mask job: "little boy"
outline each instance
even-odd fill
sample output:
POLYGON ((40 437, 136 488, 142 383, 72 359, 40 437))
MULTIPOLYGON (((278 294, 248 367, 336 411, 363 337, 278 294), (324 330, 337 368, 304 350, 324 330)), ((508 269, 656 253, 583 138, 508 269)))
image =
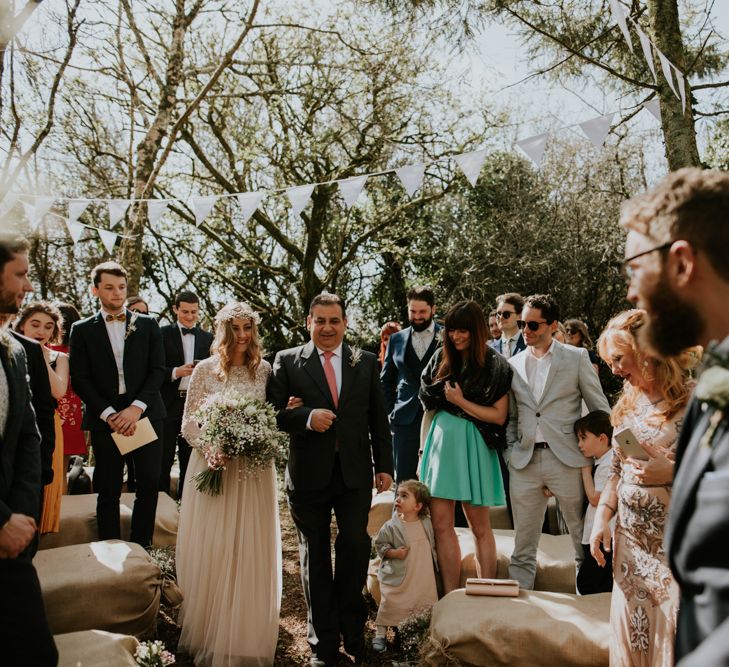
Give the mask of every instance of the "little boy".
MULTIPOLYGON (((613 578, 612 573, 612 552, 603 552, 606 562, 604 567, 599 566, 590 552, 589 540, 600 496, 609 476, 612 463, 612 452, 611 443, 613 430, 608 412, 594 410, 574 423, 574 431, 578 438, 578 445, 584 456, 595 459, 595 465, 582 468, 583 483, 588 503, 584 519, 583 544, 584 560, 579 571, 576 582, 578 593, 582 595, 612 591, 613 578)), ((614 530, 615 518, 611 522, 611 529, 614 530)))

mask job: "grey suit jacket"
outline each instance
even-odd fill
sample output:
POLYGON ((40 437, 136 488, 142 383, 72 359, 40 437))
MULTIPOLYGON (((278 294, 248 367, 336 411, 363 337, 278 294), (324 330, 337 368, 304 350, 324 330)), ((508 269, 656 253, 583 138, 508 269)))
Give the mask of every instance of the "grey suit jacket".
POLYGON ((583 398, 590 411, 599 410, 610 411, 610 406, 604 394, 586 349, 563 344, 555 340, 552 344, 552 362, 543 393, 538 402, 534 397, 528 384, 526 368, 528 349, 508 359, 514 370, 510 398, 510 418, 507 427, 507 449, 506 458, 515 469, 523 469, 531 460, 534 449, 536 429, 539 424, 545 440, 560 461, 570 467, 582 467, 591 463, 579 450, 573 428, 574 422, 581 417, 583 398))

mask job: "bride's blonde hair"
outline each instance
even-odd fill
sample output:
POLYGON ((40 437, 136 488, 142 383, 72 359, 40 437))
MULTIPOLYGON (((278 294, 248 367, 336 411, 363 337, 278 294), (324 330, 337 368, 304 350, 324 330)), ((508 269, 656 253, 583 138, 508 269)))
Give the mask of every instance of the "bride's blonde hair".
POLYGON ((251 379, 255 379, 256 372, 261 362, 263 352, 261 347, 258 329, 260 321, 260 315, 244 302, 232 302, 224 306, 215 316, 215 337, 211 347, 211 353, 218 356, 218 367, 217 374, 220 380, 226 380, 232 366, 232 358, 233 350, 236 344, 236 337, 232 327, 232 321, 236 319, 249 320, 252 326, 251 339, 244 355, 243 364, 247 369, 251 379))

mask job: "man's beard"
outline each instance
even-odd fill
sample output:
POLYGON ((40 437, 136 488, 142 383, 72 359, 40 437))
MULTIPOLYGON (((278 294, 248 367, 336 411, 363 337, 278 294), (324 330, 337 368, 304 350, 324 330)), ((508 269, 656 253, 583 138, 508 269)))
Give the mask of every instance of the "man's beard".
POLYGON ((8 292, 1 288, 0 289, 0 316, 5 315, 13 315, 19 313, 19 307, 18 307, 15 294, 8 292))
POLYGON ((697 344, 702 338, 705 325, 696 307, 681 300, 673 290, 662 272, 651 292, 645 295, 645 307, 648 313, 647 324, 641 331, 646 343, 660 355, 664 357, 672 357, 677 355, 687 348, 697 344))
POLYGON ((425 330, 429 327, 433 320, 433 316, 422 322, 415 322, 412 320, 410 320, 410 324, 412 328, 415 332, 421 332, 425 330))

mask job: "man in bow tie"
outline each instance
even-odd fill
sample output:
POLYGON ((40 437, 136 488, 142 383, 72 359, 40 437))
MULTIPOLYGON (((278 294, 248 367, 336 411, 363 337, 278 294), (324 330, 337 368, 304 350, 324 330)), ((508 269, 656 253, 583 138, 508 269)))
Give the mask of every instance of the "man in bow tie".
MULTIPOLYGON (((95 266, 91 273, 91 292, 100 302, 99 313, 73 324, 70 336, 70 369, 73 388, 86 405, 84 427, 90 431, 96 464, 93 480, 94 488, 98 492, 97 519, 99 539, 121 539, 119 502, 122 488, 123 458, 112 437, 112 431, 129 436, 134 434, 140 418, 148 416, 157 435, 161 433, 165 409, 160 394, 164 373, 164 354, 159 326, 152 317, 126 310, 127 271, 117 262, 106 262, 95 266)), ((161 454, 161 442, 157 439, 132 451, 136 480, 136 495, 131 524, 131 540, 145 547, 152 543, 158 494, 161 454)))
POLYGON ((167 414, 164 427, 162 463, 159 489, 170 495, 170 473, 177 448, 180 471, 177 493, 177 499, 182 497, 184 481, 191 450, 190 446, 181 434, 182 417, 191 375, 196 362, 208 358, 213 338, 212 334, 197 326, 200 312, 199 305, 199 297, 191 291, 182 291, 176 295, 173 309, 176 319, 174 324, 161 327, 165 356, 165 376, 161 391, 167 414))
POLYGON ((710 667, 729 664, 729 559, 726 552, 729 541, 729 406, 729 261, 729 173, 688 168, 671 173, 651 191, 628 202, 619 222, 628 232, 623 269, 629 282, 628 299, 648 311, 647 342, 661 355, 672 357, 691 345, 716 343, 710 357, 713 382, 699 376, 698 386, 688 407, 677 447, 672 498, 665 535, 665 548, 673 572, 681 589, 675 655, 680 667, 710 667))

